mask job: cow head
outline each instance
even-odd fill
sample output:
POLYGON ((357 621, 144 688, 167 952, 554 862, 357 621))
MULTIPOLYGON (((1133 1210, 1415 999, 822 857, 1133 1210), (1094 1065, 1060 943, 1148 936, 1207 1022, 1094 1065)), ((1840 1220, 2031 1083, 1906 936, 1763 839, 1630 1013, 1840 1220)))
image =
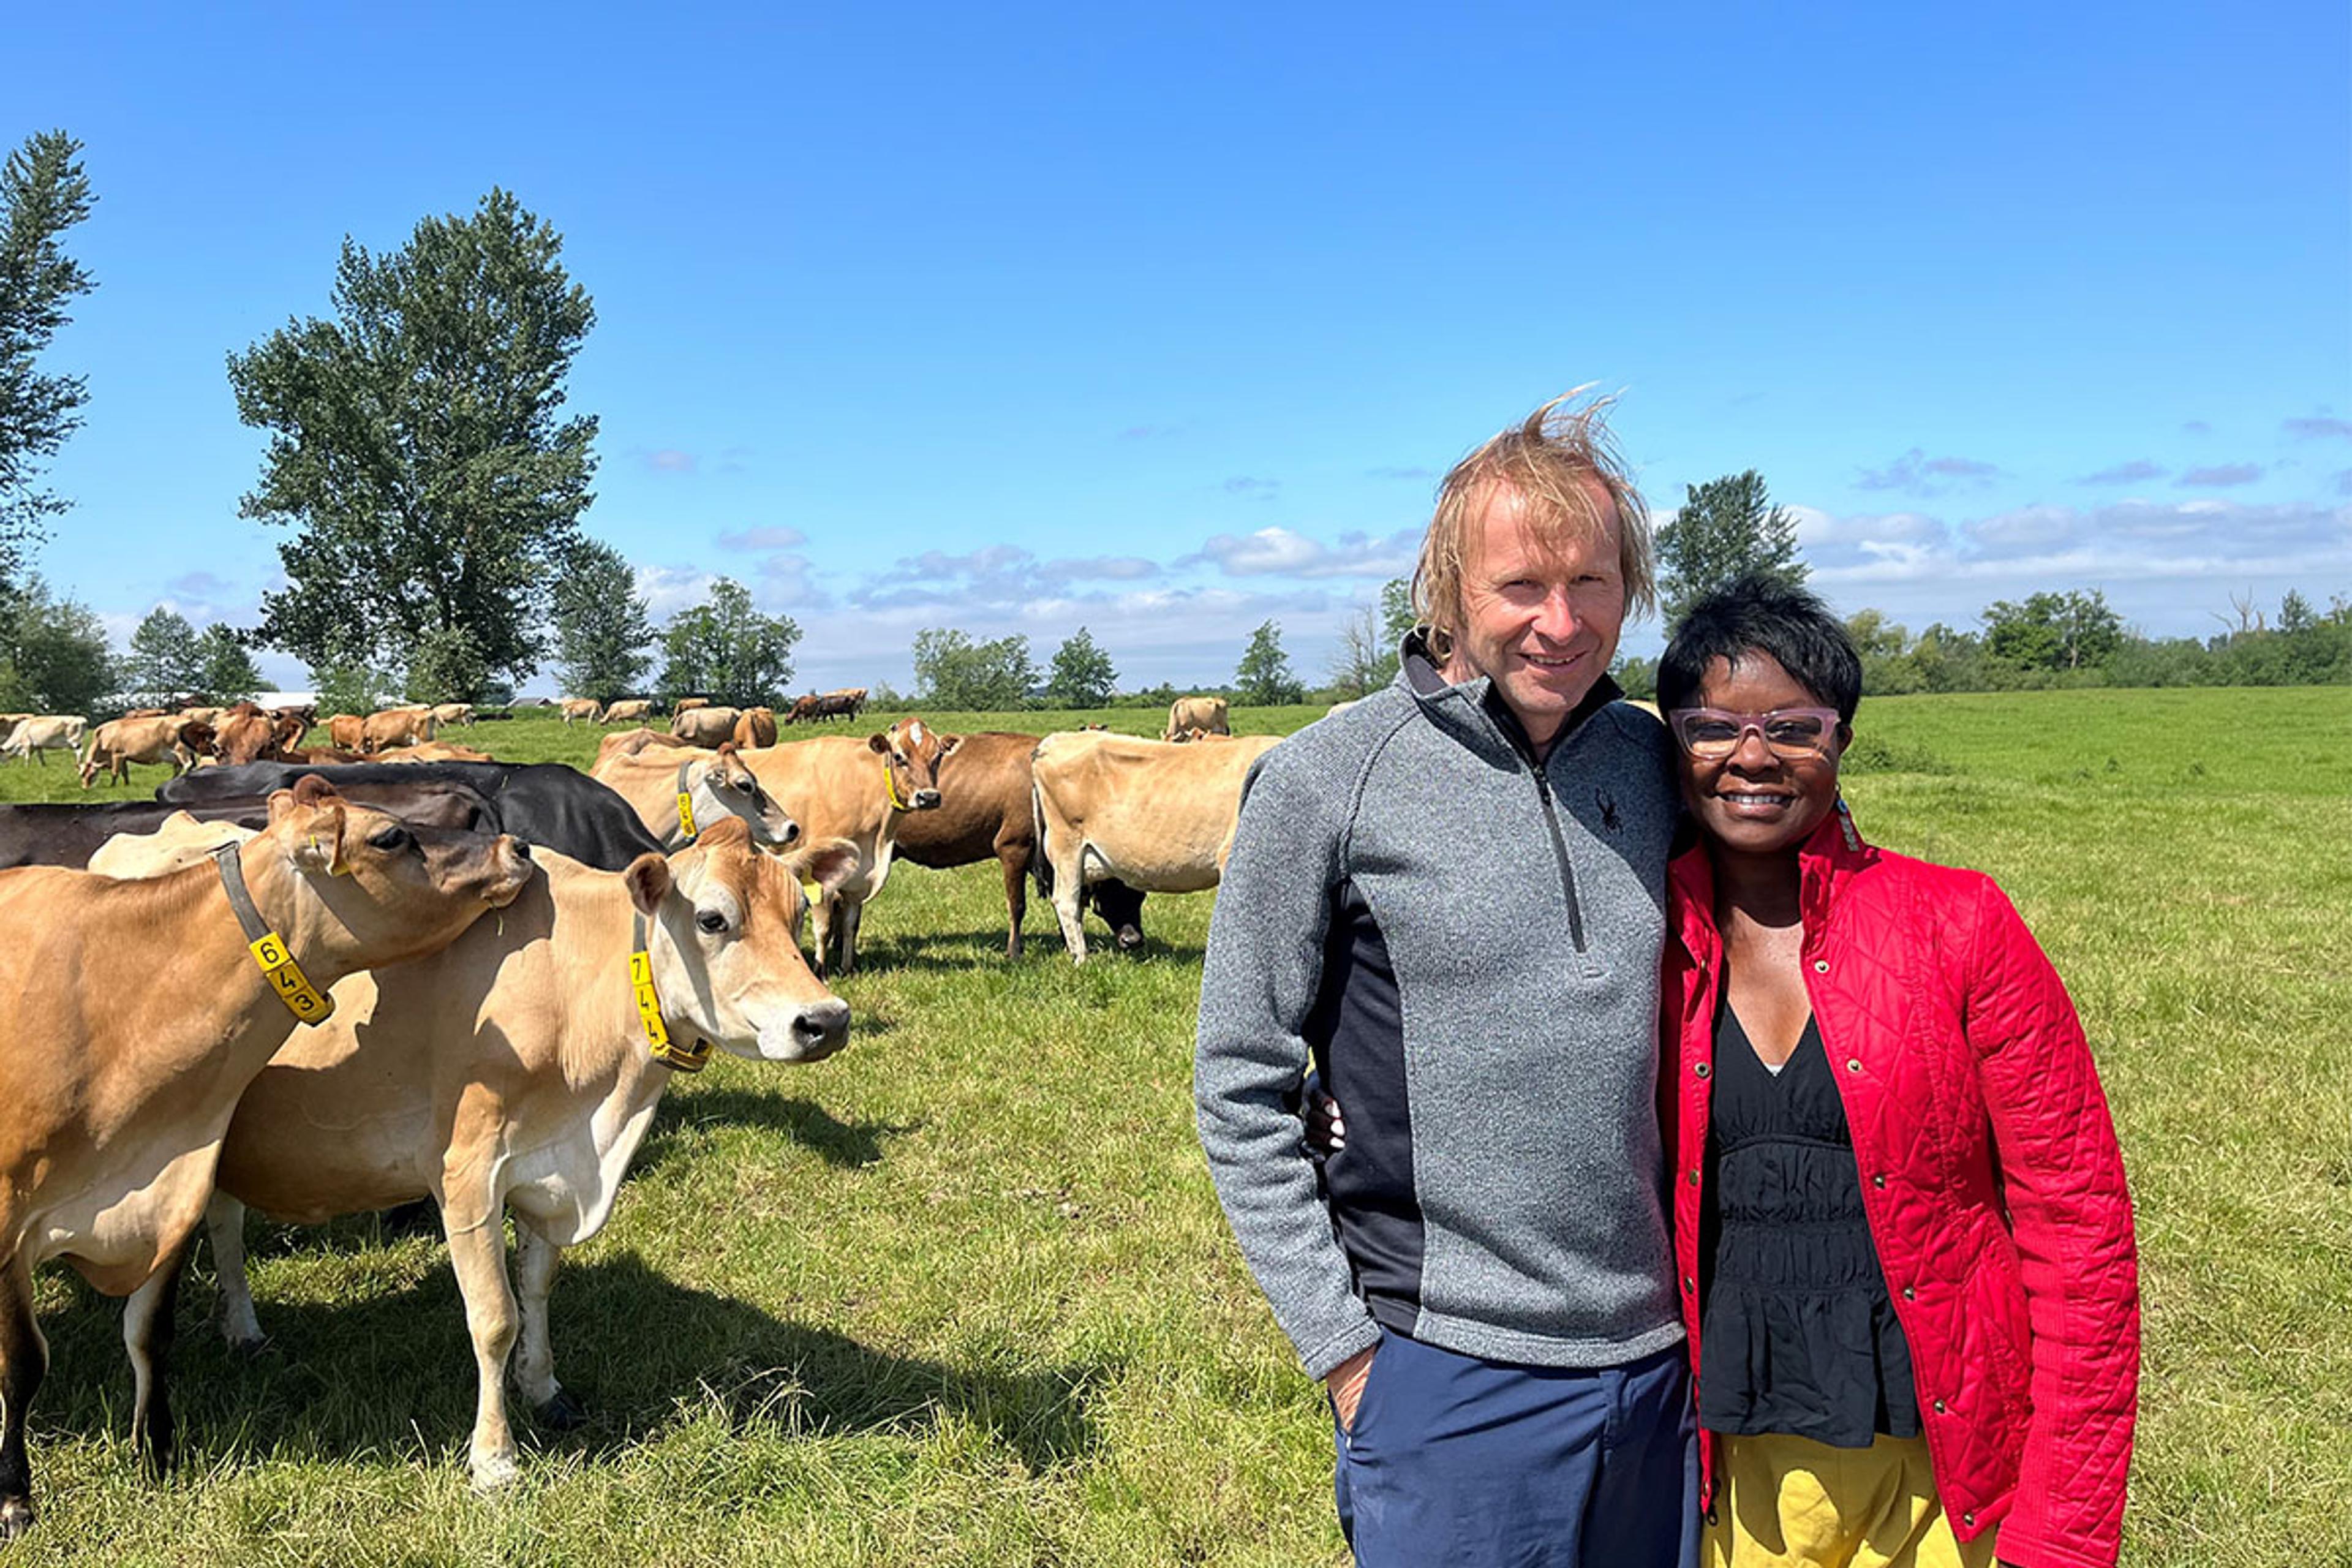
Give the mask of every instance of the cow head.
POLYGON ((740 817, 719 816, 694 845, 670 856, 641 855, 624 874, 632 902, 662 934, 647 938, 665 1017, 735 1055, 766 1061, 811 1062, 833 1054, 848 1043, 849 1008, 812 973, 796 939, 802 907, 803 876, 829 893, 855 874, 858 861, 853 846, 837 839, 787 858, 757 853, 740 817))
POLYGON ((937 776, 940 764, 961 745, 961 737, 943 736, 912 715, 895 722, 887 731, 869 737, 868 746, 882 757, 887 776, 892 805, 901 810, 923 810, 936 808, 941 803, 937 776))
POLYGON ((268 828, 246 846, 241 859, 256 901, 307 961, 314 952, 330 971, 400 963, 446 947, 485 910, 512 903, 533 873, 528 850, 510 837, 421 826, 346 800, 314 774, 268 797, 268 828))
POLYGON ((181 723, 178 732, 179 742, 196 755, 214 756, 216 732, 212 723, 200 720, 185 720, 181 723))
POLYGON ((1140 922, 1145 894, 1116 879, 1108 879, 1092 883, 1087 889, 1087 901, 1114 933, 1117 945, 1124 952, 1139 948, 1145 940, 1140 922))
POLYGON ((774 848, 793 845, 801 836, 801 828, 774 797, 767 793, 731 742, 721 744, 713 759, 688 763, 687 776, 698 824, 715 823, 724 816, 742 820, 755 843, 774 848))

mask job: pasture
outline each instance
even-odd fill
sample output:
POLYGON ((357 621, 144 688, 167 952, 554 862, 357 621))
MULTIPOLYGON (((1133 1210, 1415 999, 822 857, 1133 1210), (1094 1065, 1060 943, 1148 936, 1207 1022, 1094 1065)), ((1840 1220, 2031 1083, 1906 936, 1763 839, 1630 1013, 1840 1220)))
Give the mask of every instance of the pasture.
MULTIPOLYGON (((12 1563, 562 1563, 1287 1565, 1343 1561, 1330 1513, 1328 1417, 1238 1261, 1192 1138, 1190 1040, 1210 896, 1150 899, 1144 952, 1070 965, 1042 901, 1032 899, 1026 957, 1007 964, 994 863, 940 874, 900 864, 866 917, 858 973, 837 985, 855 1011, 851 1049, 801 1070, 723 1058, 671 1089, 609 1227, 568 1258, 551 1303, 558 1373, 592 1407, 584 1431, 525 1433, 525 1479, 493 1499, 469 1495, 464 1471, 473 1364, 443 1246, 364 1219, 310 1231, 255 1222, 253 1284, 274 1348, 247 1362, 221 1347, 203 1256, 180 1300, 176 1389, 185 1468, 159 1489, 132 1468, 119 1308, 52 1268, 39 1292, 56 1360, 34 1416, 40 1527, 4 1553, 12 1563)), ((1870 700, 1845 786, 1864 834, 1887 846, 1994 872, 2050 950, 2083 1011, 2116 1113, 2138 1207, 2148 1346, 2126 1562, 2179 1568, 2352 1562, 2352 689, 2061 692, 1870 700)), ((599 731, 534 717, 455 733, 505 758, 588 761, 599 731)), ((1158 712, 925 716, 941 728, 1038 729, 1091 719, 1156 733, 1158 712)), ((0 769, 0 797, 79 797, 58 761, 0 769)), ((1289 730, 1312 712, 1241 710, 1237 730, 1289 730)), ((147 795, 163 770, 138 767, 132 785, 89 798, 147 795)))

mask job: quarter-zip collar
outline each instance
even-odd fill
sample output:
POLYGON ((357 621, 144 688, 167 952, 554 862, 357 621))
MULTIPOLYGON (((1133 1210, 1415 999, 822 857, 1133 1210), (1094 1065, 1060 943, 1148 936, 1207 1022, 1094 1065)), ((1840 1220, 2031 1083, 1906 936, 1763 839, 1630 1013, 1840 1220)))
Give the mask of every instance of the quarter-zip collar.
MULTIPOLYGON (((1490 677, 1478 676, 1459 683, 1447 682, 1430 652, 1423 632, 1410 633, 1402 648, 1398 683, 1406 687, 1433 723, 1483 756, 1502 764, 1507 756, 1531 771, 1543 772, 1524 726, 1495 689, 1490 677)), ((1624 695, 1617 683, 1604 673, 1564 722, 1549 755, 1558 755, 1591 716, 1624 695)))

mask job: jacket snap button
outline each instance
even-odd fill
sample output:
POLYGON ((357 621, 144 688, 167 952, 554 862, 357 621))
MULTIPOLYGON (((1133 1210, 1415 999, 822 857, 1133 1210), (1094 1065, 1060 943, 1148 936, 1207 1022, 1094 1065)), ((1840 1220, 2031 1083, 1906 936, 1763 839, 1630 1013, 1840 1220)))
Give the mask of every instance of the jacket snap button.
POLYGON ((1692 1293, 1695 1289, 1695 1282, 1691 1277, 1685 1276, 1683 1280, 1683 1288, 1685 1293, 1692 1293))
POLYGON ((1885 1178, 1884 1173, 1873 1175, 1872 1182, 1874 1188, 1883 1189, 1885 1185, 1885 1178))
POLYGON ((1826 973, 1830 967, 1828 961, 1824 959, 1816 959, 1812 966, 1815 972, 1821 973, 1826 973))
POLYGON ((1688 1184, 1695 1187, 1699 1185, 1701 1181, 1701 1172, 1695 1169, 1688 1173, 1688 1184))
POLYGON ((1695 1076, 1702 1079, 1707 1079, 1710 1075, 1711 1068, 1708 1063, 1701 1062, 1695 1065, 1694 1069, 1695 1076))
POLYGON ((1858 1058, 1849 1058, 1845 1065, 1849 1073, 1859 1074, 1863 1069, 1863 1065, 1858 1058))
POLYGON ((1973 1527, 1975 1521, 1974 1511, 1965 1511, 1962 1517, 1964 1525, 1973 1527))
POLYGON ((1945 1401, 1939 1398, 1933 1402, 1933 1410, 1938 1415, 1946 1413, 1947 1407, 1945 1401))
POLYGON ((1902 1289, 1901 1294, 1906 1300, 1916 1300, 1916 1291, 1914 1288, 1907 1285, 1902 1289))

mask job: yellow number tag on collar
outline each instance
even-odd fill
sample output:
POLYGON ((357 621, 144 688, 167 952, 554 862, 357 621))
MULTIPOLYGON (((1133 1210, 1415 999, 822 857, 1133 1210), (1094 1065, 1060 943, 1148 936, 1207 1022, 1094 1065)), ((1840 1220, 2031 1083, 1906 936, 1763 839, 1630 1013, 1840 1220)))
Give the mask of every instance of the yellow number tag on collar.
POLYGON ((334 1007, 331 999, 319 992, 304 974, 278 933, 272 931, 249 943, 249 949, 280 1002, 302 1023, 315 1026, 331 1016, 334 1007))
POLYGON ((652 1057, 678 1071, 696 1072, 708 1063, 713 1050, 709 1041, 698 1039, 691 1048, 673 1041, 661 1016, 658 997, 653 982, 649 952, 641 950, 631 952, 630 969, 634 995, 647 1037, 652 1057))
POLYGON ((677 793, 677 799, 681 829, 684 837, 690 843, 699 836, 692 806, 690 792, 682 790, 677 793))

